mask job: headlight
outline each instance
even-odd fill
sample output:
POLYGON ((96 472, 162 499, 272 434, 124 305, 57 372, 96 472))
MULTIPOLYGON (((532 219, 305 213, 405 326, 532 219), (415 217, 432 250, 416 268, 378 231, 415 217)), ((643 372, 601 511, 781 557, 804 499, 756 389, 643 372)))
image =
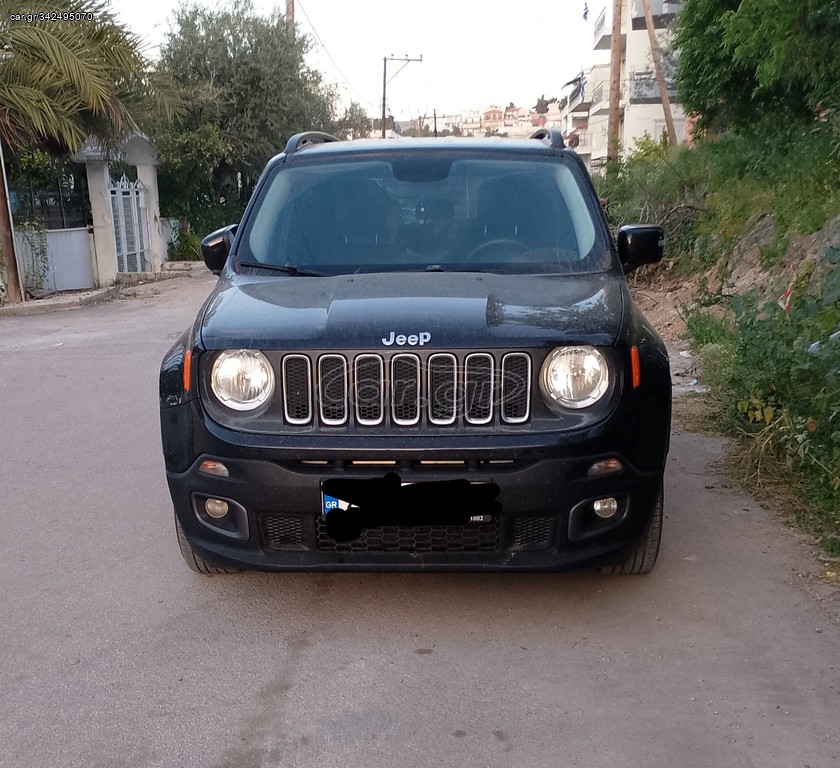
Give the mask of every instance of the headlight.
POLYGON ((556 404, 566 408, 579 409, 593 405, 606 394, 609 384, 609 367, 603 355, 594 347, 577 347, 557 348, 550 353, 542 366, 541 381, 541 389, 549 404, 556 404))
POLYGON ((265 356, 260 351, 244 350, 228 350, 219 354, 212 365, 211 376, 211 387, 214 394, 222 404, 236 411, 248 411, 256 409, 269 400, 273 393, 275 385, 273 369, 265 356))

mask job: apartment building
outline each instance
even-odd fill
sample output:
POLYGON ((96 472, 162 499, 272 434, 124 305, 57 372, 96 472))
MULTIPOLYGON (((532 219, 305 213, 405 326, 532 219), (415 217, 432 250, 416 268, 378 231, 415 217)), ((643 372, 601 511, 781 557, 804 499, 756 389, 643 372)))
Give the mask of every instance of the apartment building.
POLYGON ((483 130, 487 132, 501 132, 503 127, 504 109, 494 105, 484 109, 481 114, 481 125, 483 130))
MULTIPOLYGON (((633 149, 636 140, 646 133, 658 140, 666 131, 665 115, 653 62, 642 0, 623 0, 620 47, 621 61, 619 112, 619 138, 622 148, 633 149)), ((593 28, 593 55, 600 61, 567 84, 568 93, 563 125, 569 145, 575 147, 590 168, 597 169, 606 161, 608 146, 607 134, 610 96, 610 60, 612 44, 612 17, 613 3, 608 3, 596 18, 593 28)), ((664 72, 678 144, 684 142, 686 121, 683 109, 676 102, 673 59, 670 43, 670 30, 683 1, 649 0, 664 72)))
POLYGON ((481 111, 477 109, 467 109, 462 111, 462 122, 460 128, 464 136, 470 136, 481 135, 481 111))

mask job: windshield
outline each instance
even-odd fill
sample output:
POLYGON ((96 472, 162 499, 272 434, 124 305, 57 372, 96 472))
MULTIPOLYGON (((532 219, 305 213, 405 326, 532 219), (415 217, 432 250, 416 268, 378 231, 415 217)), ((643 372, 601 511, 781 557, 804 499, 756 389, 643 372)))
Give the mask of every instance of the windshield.
POLYGON ((510 273, 590 272, 606 269, 610 264, 609 252, 575 175, 561 160, 547 159, 448 156, 423 154, 310 162, 278 167, 263 189, 252 216, 248 219, 238 249, 238 264, 292 266, 295 273, 335 274, 380 271, 488 271, 510 273))

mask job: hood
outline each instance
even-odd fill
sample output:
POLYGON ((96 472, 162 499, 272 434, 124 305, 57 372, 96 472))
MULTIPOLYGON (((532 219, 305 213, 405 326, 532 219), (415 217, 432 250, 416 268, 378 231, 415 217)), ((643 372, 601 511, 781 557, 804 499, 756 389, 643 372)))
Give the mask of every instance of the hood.
POLYGON ((360 274, 331 277, 224 276, 207 302, 201 325, 201 339, 206 348, 316 349, 459 348, 528 347, 568 343, 611 345, 619 334, 627 302, 625 281, 610 272, 587 275, 514 275, 433 272, 360 274))

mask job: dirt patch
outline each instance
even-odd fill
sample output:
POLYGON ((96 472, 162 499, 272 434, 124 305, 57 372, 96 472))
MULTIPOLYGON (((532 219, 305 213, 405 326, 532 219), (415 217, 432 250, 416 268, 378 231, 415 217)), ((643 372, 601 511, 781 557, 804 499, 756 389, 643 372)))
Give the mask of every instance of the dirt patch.
POLYGON ((676 281, 660 275, 655 281, 631 281, 630 286, 633 297, 641 311, 666 342, 678 342, 684 339, 686 334, 685 311, 695 300, 697 286, 694 281, 676 281))

